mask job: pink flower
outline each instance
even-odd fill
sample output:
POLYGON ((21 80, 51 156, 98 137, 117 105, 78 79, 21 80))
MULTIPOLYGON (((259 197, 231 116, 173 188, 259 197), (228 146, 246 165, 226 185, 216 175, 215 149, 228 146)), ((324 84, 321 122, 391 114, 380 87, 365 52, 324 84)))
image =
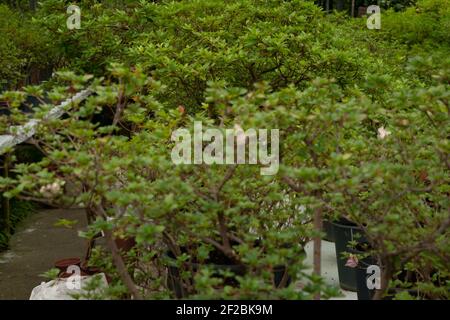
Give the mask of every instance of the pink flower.
POLYGON ((350 256, 347 261, 346 260, 345 266, 352 268, 356 268, 358 264, 358 260, 356 256, 352 255, 350 255, 350 256))

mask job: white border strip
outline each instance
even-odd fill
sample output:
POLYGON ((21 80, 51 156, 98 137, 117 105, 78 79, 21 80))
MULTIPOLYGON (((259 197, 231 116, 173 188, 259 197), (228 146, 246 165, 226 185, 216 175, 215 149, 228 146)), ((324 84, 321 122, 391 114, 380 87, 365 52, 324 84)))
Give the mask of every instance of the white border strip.
MULTIPOLYGON (((10 127, 10 129, 14 129, 15 133, 7 135, 0 135, 0 154, 3 153, 6 148, 12 147, 25 141, 32 137, 36 133, 36 128, 40 121, 39 119, 31 119, 24 125, 20 126, 10 127)), ((44 119, 55 119, 61 117, 65 111, 65 107, 71 103, 80 102, 87 98, 92 92, 89 88, 79 92, 72 97, 64 101, 59 105, 53 108, 45 115, 44 119)))

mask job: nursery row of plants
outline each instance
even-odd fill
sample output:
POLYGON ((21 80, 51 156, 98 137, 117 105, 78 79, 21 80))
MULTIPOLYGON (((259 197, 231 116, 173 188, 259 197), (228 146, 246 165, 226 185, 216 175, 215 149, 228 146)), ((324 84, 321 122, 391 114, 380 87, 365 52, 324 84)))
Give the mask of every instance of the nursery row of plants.
POLYGON ((341 264, 353 260, 355 274, 339 275, 345 289, 354 289, 356 273, 374 264, 381 268, 381 287, 367 298, 424 299, 449 299, 450 285, 450 201, 450 131, 450 2, 446 0, 420 0, 400 11, 382 10, 381 30, 368 30, 365 18, 351 18, 344 12, 327 13, 312 1, 249 0, 231 1, 111 1, 80 0, 81 29, 68 30, 66 26, 66 1, 45 0, 32 13, 1 5, 0 82, 4 89, 0 98, 9 114, 0 116, 3 133, 28 120, 30 115, 22 111, 27 97, 32 96, 41 103, 33 108, 33 117, 42 120, 32 141, 45 157, 32 163, 17 162, 9 177, 0 179, 0 185, 6 197, 44 202, 57 206, 85 207, 90 225, 80 236, 91 241, 103 232, 107 246, 94 246, 85 265, 104 271, 110 279, 108 289, 86 295, 90 298, 312 299, 337 297, 339 289, 326 283, 320 273, 320 239, 325 236, 323 222, 334 223, 334 231, 343 231, 337 254, 341 264), (183 127, 192 133, 197 120, 207 129, 279 129, 279 171, 273 175, 260 175, 263 164, 174 164, 171 158, 174 131, 183 127), (93 92, 84 102, 70 105, 64 118, 50 120, 44 114, 63 100, 86 87, 93 92), (305 244, 313 240, 316 248, 313 273, 305 265, 305 244))
MULTIPOLYGON (((35 212, 39 206, 33 202, 15 198, 13 199, 9 199, 2 194, 2 198, 0 204, 0 252, 1 252, 9 248, 9 241, 12 234, 14 234, 21 222, 31 214, 35 212)), ((15 148, 14 153, 14 160, 23 163, 29 163, 39 161, 42 157, 39 151, 32 146, 21 145, 15 148)), ((0 168, 1 176, 5 177, 9 175, 9 156, 6 160, 4 156, 2 159, 2 165, 0 168)))
POLYGON ((32 202, 14 199, 9 203, 11 209, 10 214, 10 218, 8 219, 9 225, 8 231, 5 230, 2 223, 2 229, 0 232, 0 252, 9 248, 9 242, 11 234, 13 234, 18 226, 28 215, 36 210, 36 205, 32 202))

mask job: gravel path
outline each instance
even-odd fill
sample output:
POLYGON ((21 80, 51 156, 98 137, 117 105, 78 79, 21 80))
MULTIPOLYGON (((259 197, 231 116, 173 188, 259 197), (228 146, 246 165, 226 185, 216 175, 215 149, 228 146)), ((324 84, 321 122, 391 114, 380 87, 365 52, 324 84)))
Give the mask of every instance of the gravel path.
POLYGON ((18 230, 13 236, 10 243, 11 249, 0 253, 0 299, 28 299, 33 288, 46 279, 38 276, 52 267, 55 260, 71 257, 83 257, 87 245, 83 239, 78 237, 78 231, 85 227, 86 221, 84 210, 76 209, 52 209, 50 210, 44 210, 32 215, 22 223, 18 230), (53 226, 61 218, 79 221, 70 229, 53 226))

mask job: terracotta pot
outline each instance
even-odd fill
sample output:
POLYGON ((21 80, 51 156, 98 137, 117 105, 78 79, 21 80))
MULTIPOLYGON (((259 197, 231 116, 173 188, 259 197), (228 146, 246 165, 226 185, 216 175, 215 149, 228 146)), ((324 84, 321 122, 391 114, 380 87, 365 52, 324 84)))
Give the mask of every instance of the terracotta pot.
POLYGON ((115 242, 117 246, 120 251, 127 252, 131 250, 136 244, 135 238, 133 237, 129 237, 127 238, 117 238, 116 237, 115 242))
POLYGON ((94 275, 102 272, 100 268, 93 266, 85 266, 85 265, 81 267, 82 272, 86 273, 86 275, 94 275))
POLYGON ((66 259, 62 259, 55 262, 54 265, 57 268, 62 272, 65 272, 69 266, 74 265, 81 267, 81 262, 80 258, 64 258, 66 259))

